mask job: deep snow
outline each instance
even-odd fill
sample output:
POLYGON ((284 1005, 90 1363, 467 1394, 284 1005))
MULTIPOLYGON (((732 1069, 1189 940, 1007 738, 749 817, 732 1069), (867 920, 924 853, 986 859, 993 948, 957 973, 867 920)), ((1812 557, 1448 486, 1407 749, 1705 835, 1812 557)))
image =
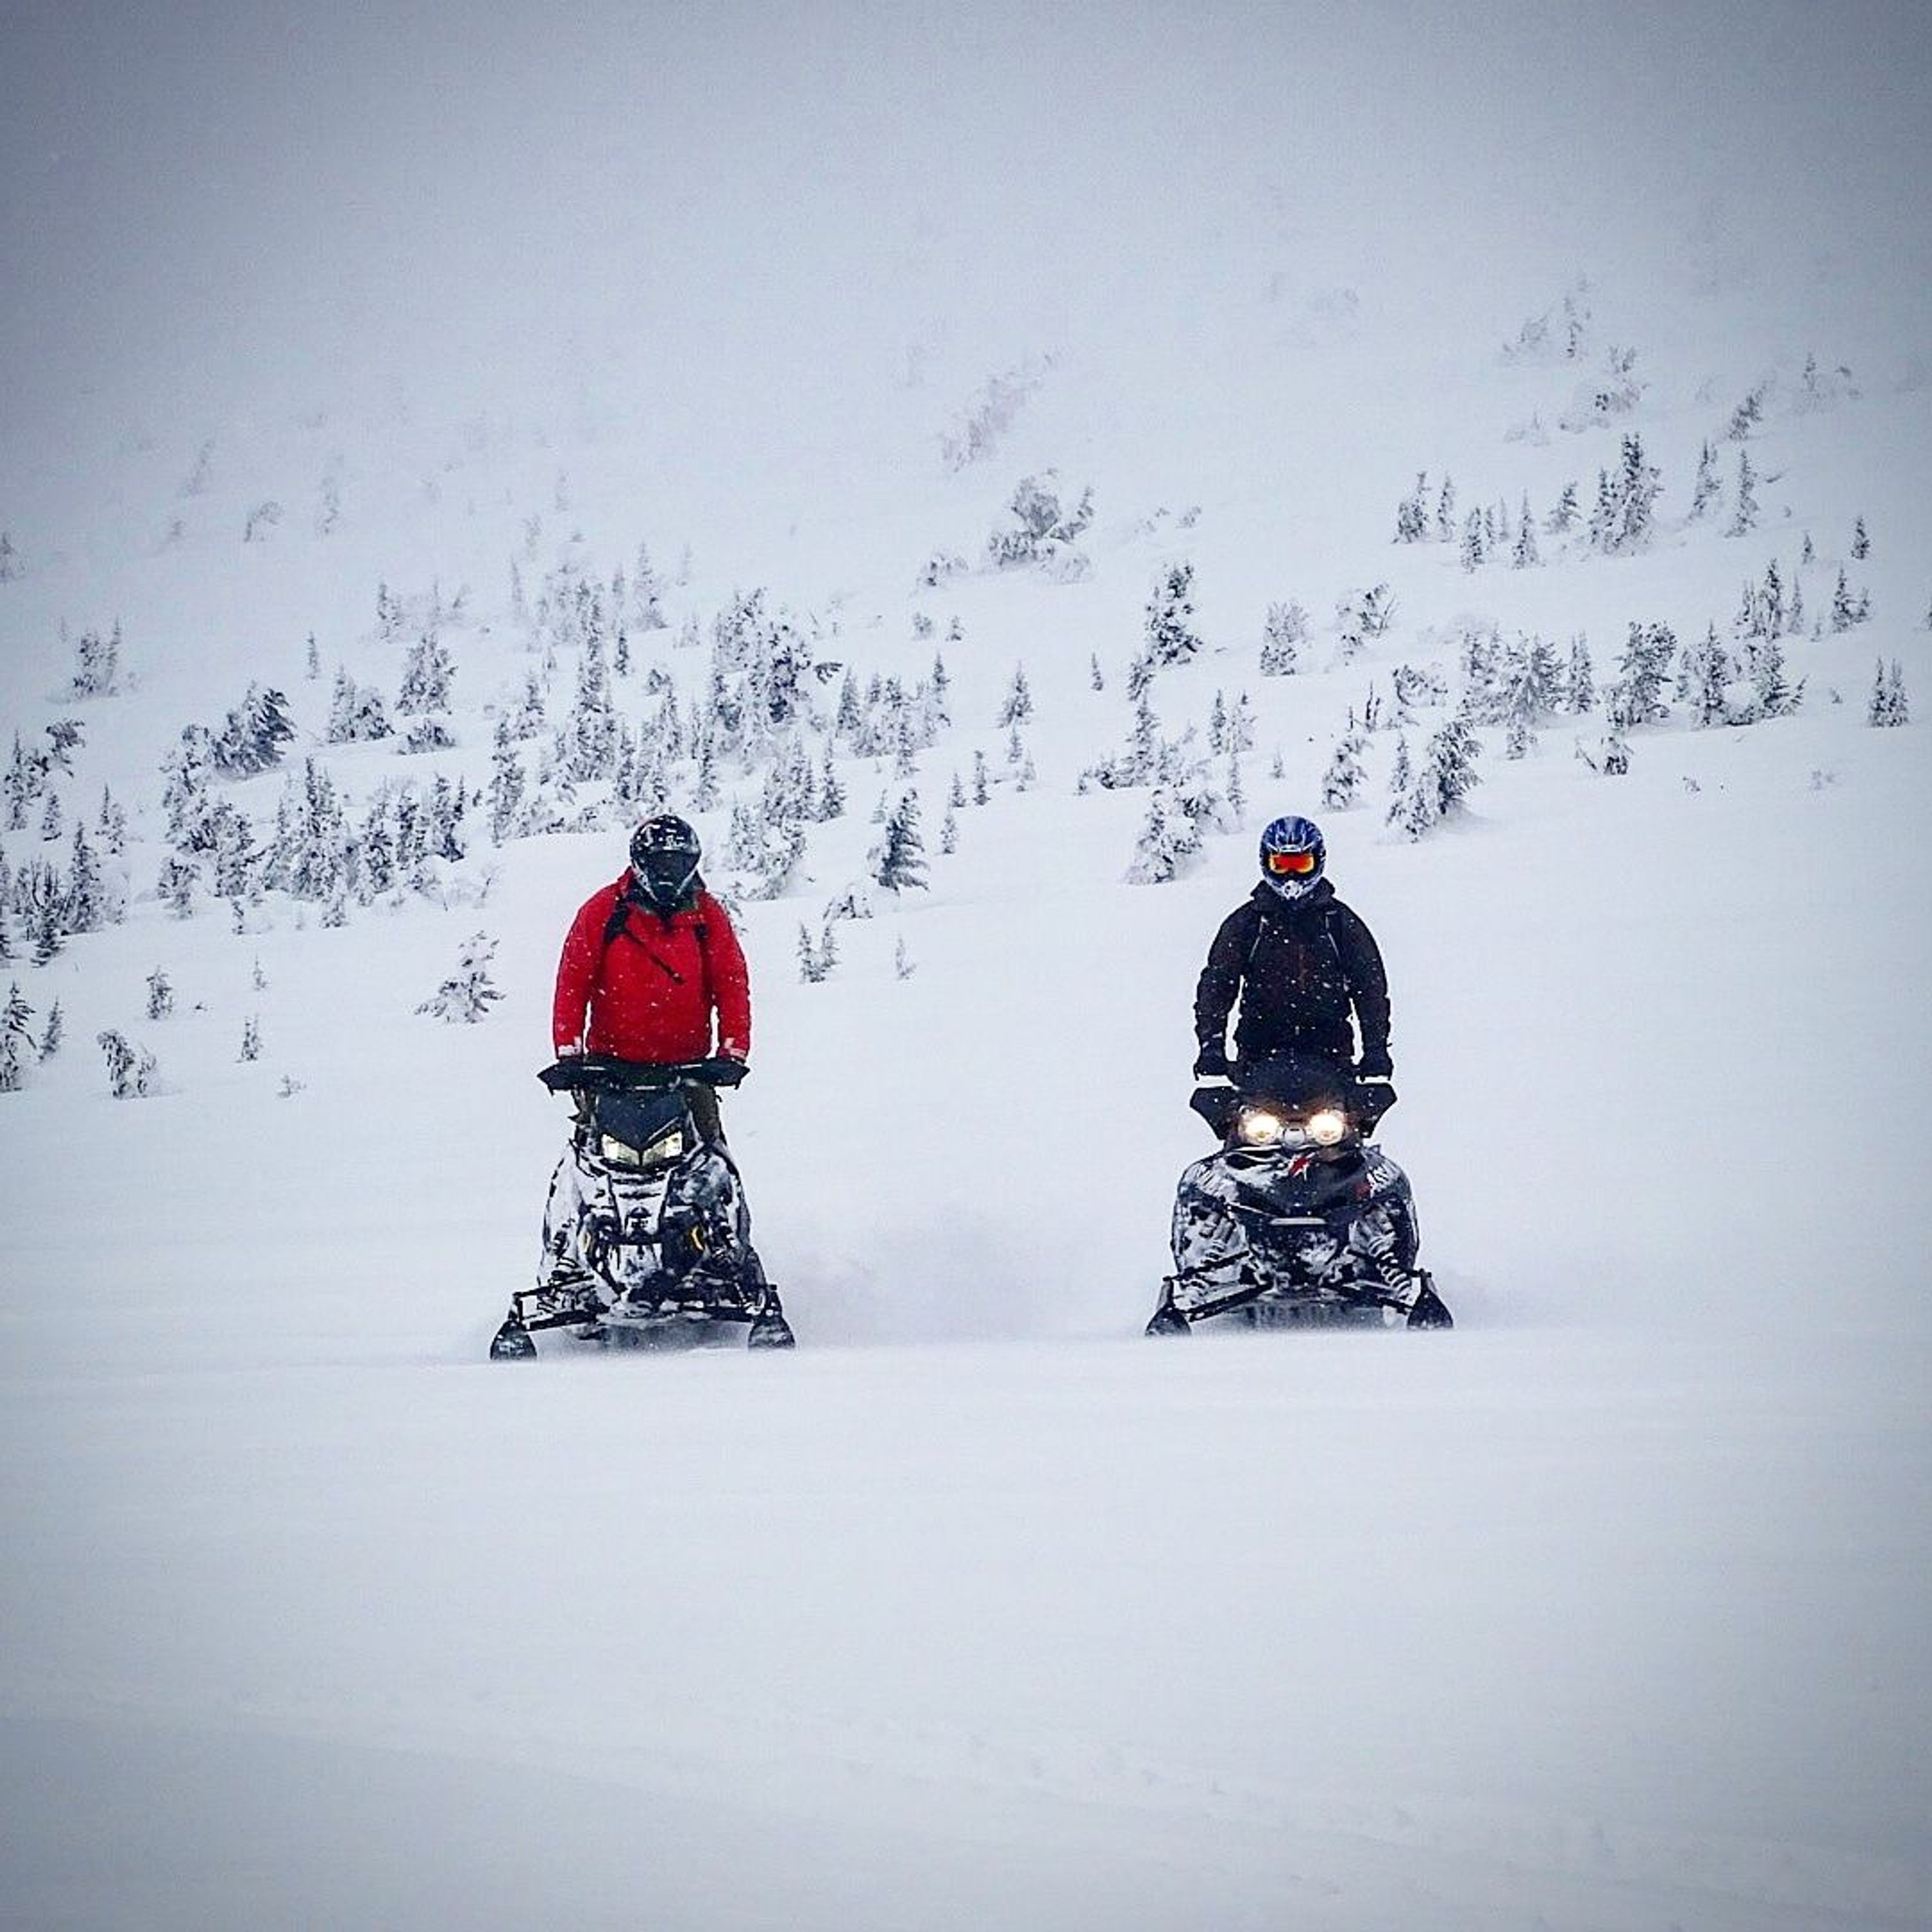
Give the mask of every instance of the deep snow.
MULTIPOLYGON (((1715 10, 1624 9, 1622 30, 1541 22, 1533 9, 1466 57, 1405 9, 1370 10, 1359 40, 1232 13, 1184 33, 1162 10, 810 22, 759 9, 647 51, 594 11, 540 46, 413 21, 384 63, 347 25, 310 92, 275 85, 281 22, 221 39, 152 26, 124 64, 93 40, 23 39, 5 230, 25 278, 5 326, 0 520, 27 567, 0 588, 0 725, 88 727, 68 801, 91 818, 104 783, 130 808, 130 910, 34 968, 16 958, 38 1023, 58 996, 68 1042, 0 1100, 0 1923, 28 1926, 1907 1928, 1932 1917, 1932 1029, 1919 997, 1932 906, 1923 720, 1866 728, 1874 656, 1900 659, 1922 714, 1932 526, 1923 50, 1906 10, 1797 10, 1729 42, 1715 10), (591 1358, 556 1346, 526 1371, 482 1352, 533 1258, 562 1114, 531 1077, 547 1054, 549 980, 568 914, 621 861, 617 832, 478 839, 448 906, 357 908, 340 930, 278 896, 230 931, 225 908, 177 922, 154 898, 160 765, 253 677, 359 802, 384 777, 488 774, 490 717, 533 664, 507 610, 508 561, 575 548, 606 576, 646 538, 668 577, 688 545, 649 662, 700 686, 707 653, 672 648, 684 614, 707 624, 734 589, 836 618, 827 655, 922 676, 956 614, 955 724, 920 756, 932 889, 842 926, 825 983, 794 966, 796 926, 862 872, 873 798, 893 782, 849 760, 848 818, 814 832, 808 884, 745 910, 754 978, 754 1071, 727 1104, 762 1249, 802 1339, 796 1357, 591 1358), (1799 715, 1738 730, 1636 734, 1629 776, 1595 776, 1600 712, 1509 761, 1488 731, 1472 809, 1412 846, 1382 823, 1390 748, 1358 808, 1317 815, 1390 963, 1401 1100, 1382 1135, 1413 1180, 1453 1334, 1145 1342, 1174 1179, 1203 1148, 1186 1107, 1190 998, 1214 923, 1249 886, 1256 827, 1312 805, 1344 713, 1399 662, 1455 665, 1452 626, 1587 632, 1605 682, 1633 621, 1728 632, 1742 581, 1817 549, 1802 573, 1820 614, 1858 516, 1868 520, 1873 622, 1790 644, 1799 715), (1124 741, 1122 694, 1157 570, 1186 557, 1210 651, 1161 674, 1162 720, 1204 721, 1217 689, 1256 707, 1245 826, 1171 885, 1124 884, 1144 794, 1076 794, 1080 769, 1124 741), (1454 547, 1388 541, 1415 470, 1455 475, 1464 506, 1545 507, 1637 428, 1665 473, 1664 528, 1627 558, 1457 568, 1454 547), (373 598, 465 584, 455 754, 318 743, 338 662, 393 692, 373 598), (1094 574, 910 588, 935 549, 976 553, 1018 477, 1093 482, 1094 574), (1750 446, 1766 514, 1750 536, 1683 526, 1698 445, 1772 378, 1750 446), (992 724, 1023 659, 1039 783, 967 808, 956 856, 937 850, 943 800, 983 748, 1003 778, 1006 734, 992 724), (950 473, 938 440, 995 371, 1026 365, 1039 384, 989 463, 950 473), (480 1026, 441 1027, 414 1012, 479 927, 504 998, 480 1026), (1556 426, 1610 347, 1634 343, 1648 388, 1628 422, 1556 426), (1582 274, 1588 366, 1497 352, 1582 274), (1387 578, 1394 632, 1345 670, 1328 669, 1335 600, 1387 578), (121 617, 122 694, 63 700, 74 632, 121 617), (1318 641, 1306 675, 1258 674, 1268 602, 1294 596, 1318 641), (163 1090, 109 1098, 94 1035, 117 1025, 155 1053, 163 1090), (52 133, 77 100, 134 104, 79 163, 52 133), (1853 367, 1857 393, 1802 410, 1807 354, 1853 367), (412 118, 404 78, 475 87, 452 118, 412 118), (332 111, 380 104, 368 160, 338 151, 332 111), (1591 129, 1598 162, 1550 182, 1531 164, 1591 129), (176 1012, 141 1016, 146 975, 164 965, 176 1012), (285 503, 267 542, 240 541, 249 510, 285 503)), ((279 774, 232 789, 266 822, 279 774)))

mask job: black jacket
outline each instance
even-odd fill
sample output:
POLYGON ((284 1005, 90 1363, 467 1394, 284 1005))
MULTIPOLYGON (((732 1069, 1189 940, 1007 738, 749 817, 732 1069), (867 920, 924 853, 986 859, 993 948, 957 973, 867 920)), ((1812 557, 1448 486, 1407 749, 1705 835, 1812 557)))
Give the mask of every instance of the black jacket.
POLYGON ((1384 968, 1378 947, 1366 926, 1323 879, 1302 899, 1291 904, 1264 883, 1223 922, 1214 940, 1197 986, 1195 1003, 1196 1036, 1202 1048, 1223 1049, 1228 1018, 1238 993, 1241 1011, 1236 1031, 1236 1056, 1243 1060, 1271 1058, 1289 1052, 1313 1052, 1347 1064, 1357 1058, 1351 1015, 1360 1031, 1362 1058, 1372 1066, 1388 1059, 1390 1010, 1384 968))

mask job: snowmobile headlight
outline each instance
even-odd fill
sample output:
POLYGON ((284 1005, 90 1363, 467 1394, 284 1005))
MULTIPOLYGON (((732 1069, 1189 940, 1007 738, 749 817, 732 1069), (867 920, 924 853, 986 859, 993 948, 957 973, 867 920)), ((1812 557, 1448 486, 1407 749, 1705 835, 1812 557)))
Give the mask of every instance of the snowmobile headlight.
POLYGON ((1348 1124, 1346 1115, 1336 1108, 1323 1108, 1311 1114, 1305 1124, 1306 1135, 1316 1145, 1326 1148, 1336 1145, 1346 1137, 1348 1124))
POLYGON ((635 1168, 656 1166, 682 1158, 686 1144, 682 1128, 674 1124, 642 1148, 607 1135, 601 1138, 601 1152, 606 1162, 635 1168))
POLYGON ((1260 1147, 1276 1144, 1281 1139, 1286 1126, 1280 1117, 1263 1108, 1245 1108, 1240 1114, 1237 1129, 1240 1138, 1249 1146, 1260 1147))

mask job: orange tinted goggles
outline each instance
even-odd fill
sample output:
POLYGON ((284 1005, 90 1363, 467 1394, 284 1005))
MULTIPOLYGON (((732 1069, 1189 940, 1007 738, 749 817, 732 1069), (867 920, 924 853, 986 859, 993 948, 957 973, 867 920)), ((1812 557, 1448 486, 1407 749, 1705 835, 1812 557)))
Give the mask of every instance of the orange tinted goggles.
POLYGON ((1277 875, 1306 876, 1316 871, 1317 861, 1315 853, 1307 850, 1270 851, 1266 856, 1266 867, 1270 872, 1277 875))

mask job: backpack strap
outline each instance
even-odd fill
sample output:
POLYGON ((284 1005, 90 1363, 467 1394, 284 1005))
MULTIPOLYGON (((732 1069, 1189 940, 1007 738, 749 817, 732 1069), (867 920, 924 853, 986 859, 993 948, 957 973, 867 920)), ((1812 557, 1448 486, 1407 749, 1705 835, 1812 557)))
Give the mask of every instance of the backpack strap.
POLYGON ((634 880, 627 882, 619 892, 604 928, 600 948, 600 958, 627 926, 632 906, 643 904, 634 880))

